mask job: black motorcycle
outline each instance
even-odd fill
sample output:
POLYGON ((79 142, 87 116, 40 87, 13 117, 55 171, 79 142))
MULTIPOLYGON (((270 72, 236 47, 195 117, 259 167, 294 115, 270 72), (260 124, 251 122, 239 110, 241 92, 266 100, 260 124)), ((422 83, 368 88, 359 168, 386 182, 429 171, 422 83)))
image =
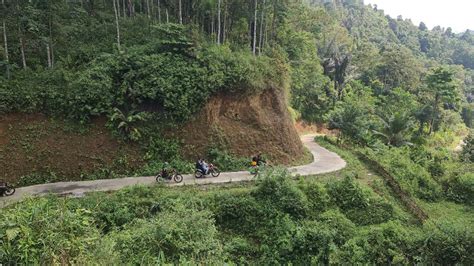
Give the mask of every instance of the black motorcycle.
POLYGON ((156 176, 156 180, 157 182, 161 182, 164 180, 173 180, 177 183, 179 183, 183 181, 183 176, 180 174, 174 169, 171 170, 166 173, 163 171, 162 171, 156 176))
POLYGON ((4 182, 2 183, 0 183, 0 195, 3 196, 10 196, 14 194, 15 192, 15 188, 12 186, 8 185, 8 183, 4 182))

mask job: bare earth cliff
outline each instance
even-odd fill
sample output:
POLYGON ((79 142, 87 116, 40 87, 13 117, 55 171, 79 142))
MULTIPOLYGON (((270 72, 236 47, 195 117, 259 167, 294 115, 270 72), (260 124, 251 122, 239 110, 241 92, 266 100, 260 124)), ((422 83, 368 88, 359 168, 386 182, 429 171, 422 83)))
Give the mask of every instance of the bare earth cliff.
POLYGON ((304 149, 287 109, 284 93, 278 90, 270 89, 260 93, 241 95, 220 94, 209 100, 207 104, 196 118, 185 125, 179 134, 185 145, 184 153, 189 157, 197 156, 205 153, 208 148, 216 144, 227 149, 236 155, 249 157, 257 152, 261 152, 270 156, 273 162, 288 164, 302 159, 304 155, 304 149))

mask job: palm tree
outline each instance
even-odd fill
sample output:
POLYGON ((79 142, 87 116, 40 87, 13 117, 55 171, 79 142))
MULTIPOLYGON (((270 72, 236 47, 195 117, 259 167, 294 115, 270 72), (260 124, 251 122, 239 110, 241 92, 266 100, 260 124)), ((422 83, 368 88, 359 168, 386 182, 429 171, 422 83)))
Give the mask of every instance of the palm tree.
POLYGON ((373 130, 374 134, 382 138, 387 145, 394 146, 413 145, 409 142, 407 140, 412 129, 414 124, 412 119, 405 113, 397 112, 385 116, 377 115, 380 119, 382 126, 379 131, 373 130))

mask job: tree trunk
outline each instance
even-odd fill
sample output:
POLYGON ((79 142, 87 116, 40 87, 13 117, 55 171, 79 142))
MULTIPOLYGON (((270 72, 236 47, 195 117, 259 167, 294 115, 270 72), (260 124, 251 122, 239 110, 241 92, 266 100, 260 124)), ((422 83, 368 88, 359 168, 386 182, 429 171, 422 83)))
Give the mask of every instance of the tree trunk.
POLYGON ((126 6, 125 2, 126 4, 125 0, 122 0, 122 4, 123 14, 124 19, 126 16, 126 6))
POLYGON ((431 120, 429 134, 431 135, 433 132, 434 131, 436 132, 438 128, 437 127, 436 123, 438 123, 439 106, 440 96, 439 94, 436 94, 434 104, 434 109, 433 116, 431 120))
POLYGON ((129 17, 132 17, 133 13, 133 7, 132 0, 128 0, 128 5, 129 17))
POLYGON ((225 2, 224 11, 224 17, 223 24, 222 39, 222 43, 225 43, 226 32, 226 28, 227 12, 227 1, 225 2))
MULTIPOLYGON (((20 45, 20 52, 22 61, 22 65, 25 70, 27 67, 25 51, 25 46, 23 37, 23 33, 22 33, 20 25, 18 25, 18 29, 20 45)), ((49 59, 49 54, 48 56, 48 61, 49 59)))
POLYGON ((150 6, 149 0, 146 0, 146 4, 147 12, 148 19, 151 19, 150 6))
POLYGON ((217 44, 220 45, 221 31, 221 0, 218 0, 218 9, 217 26, 217 44))
POLYGON ((182 0, 178 0, 179 8, 179 23, 182 24, 183 24, 182 15, 182 0))
POLYGON ((274 40, 276 37, 276 24, 277 6, 277 1, 279 0, 272 0, 274 1, 273 8, 273 14, 271 28, 271 32, 270 41, 274 40))
MULTIPOLYGON (((7 38, 7 32, 5 19, 3 17, 2 21, 3 31, 4 50, 5 49, 4 55, 5 53, 6 71, 7 76, 8 80, 10 78, 9 61, 8 41, 7 38)), ((4 10, 6 9, 5 5, 4 0, 2 0, 2 6, 4 10)))
POLYGON ((257 0, 254 0, 255 5, 254 8, 254 17, 253 34, 253 38, 252 51, 255 56, 256 52, 256 39, 257 21, 257 0))
POLYGON ((121 16, 120 9, 121 11, 120 4, 120 0, 117 0, 117 6, 118 14, 119 18, 121 16))
POLYGON ((6 64, 7 74, 8 79, 10 75, 9 68, 9 60, 8 43, 7 37, 6 26, 5 19, 3 19, 3 35, 4 45, 5 53, 4 51, 5 57, 5 61, 7 65, 6 64))
POLYGON ((158 21, 161 25, 161 13, 160 0, 158 0, 157 3, 158 18, 158 21))
POLYGON ((21 62, 23 66, 23 69, 26 69, 27 65, 26 64, 25 45, 25 41, 24 41, 22 36, 20 36, 20 46, 21 58, 21 62))
POLYGON ((167 25, 169 22, 169 15, 167 7, 166 9, 166 21, 167 25))
MULTIPOLYGON (((52 29, 52 19, 50 15, 49 24, 49 41, 50 59, 50 63, 51 63, 49 67, 51 68, 54 67, 54 53, 53 46, 52 29)), ((51 15, 51 12, 50 13, 51 15)))
POLYGON ((52 66, 51 58, 50 47, 49 43, 46 44, 47 58, 48 64, 48 68, 51 68, 52 66))
POLYGON ((213 36, 215 31, 214 28, 214 15, 211 11, 211 36, 213 36))
POLYGON ((260 29, 259 38, 259 50, 258 54, 260 55, 263 49, 263 27, 265 12, 265 0, 263 0, 261 15, 260 29))
POLYGON ((121 50, 120 39, 120 33, 119 22, 118 13, 116 5, 115 0, 113 0, 113 5, 115 16, 116 27, 117 35, 117 46, 119 51, 121 50))

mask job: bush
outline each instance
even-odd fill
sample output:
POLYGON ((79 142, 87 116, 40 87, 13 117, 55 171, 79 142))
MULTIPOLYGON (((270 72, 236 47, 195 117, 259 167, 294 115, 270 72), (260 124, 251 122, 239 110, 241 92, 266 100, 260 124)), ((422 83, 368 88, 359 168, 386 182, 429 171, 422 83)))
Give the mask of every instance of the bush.
POLYGON ((238 194, 222 193, 213 197, 212 202, 213 210, 217 225, 224 230, 231 230, 237 233, 248 235, 254 235, 258 228, 264 223, 265 219, 260 206, 255 199, 248 194, 238 194))
POLYGON ((344 211, 352 209, 361 209, 365 208, 369 206, 369 201, 368 192, 363 190, 356 182, 353 177, 347 176, 341 181, 333 182, 327 185, 328 192, 331 197, 332 202, 339 207, 344 211))
MULTIPOLYGON (((414 162, 410 159, 410 154, 406 148, 393 148, 389 149, 384 149, 380 150, 372 156, 377 156, 377 161, 381 163, 384 168, 396 179, 404 191, 413 196, 430 201, 439 201, 442 197, 442 188, 431 176, 429 172, 421 165, 414 162)), ((431 169, 434 171, 439 171, 434 168, 431 169)))
POLYGON ((308 201, 305 195, 291 179, 291 176, 287 170, 276 169, 265 173, 258 182, 257 189, 251 193, 263 207, 269 208, 273 207, 282 212, 289 214, 294 218, 301 218, 306 216, 308 212, 308 201))
POLYGON ((331 251, 331 247, 335 233, 331 226, 323 223, 312 221, 307 221, 297 228, 293 241, 293 250, 289 256, 287 261, 298 265, 325 264, 329 264, 329 256, 331 251))
POLYGON ((428 264, 451 265, 474 265, 474 259, 472 255, 474 253, 474 230, 467 225, 459 223, 454 223, 447 221, 441 221, 437 222, 429 222, 424 227, 424 238, 420 240, 419 246, 422 246, 422 252, 423 261, 428 264))
POLYGON ((248 169, 250 164, 249 159, 245 158, 238 158, 231 154, 218 148, 213 148, 209 149, 208 156, 209 160, 213 162, 213 164, 217 165, 221 171, 237 171, 244 170, 248 169))
POLYGON ((341 246, 354 236, 356 232, 356 228, 355 224, 340 212, 337 210, 330 210, 323 213, 319 216, 318 220, 324 223, 329 226, 334 232, 334 237, 333 241, 337 246, 341 246))
POLYGON ((450 179, 446 182, 447 190, 447 197, 452 200, 456 202, 469 204, 470 205, 474 205, 474 173, 468 173, 456 175, 450 179))
POLYGON ((350 220, 359 225, 367 225, 385 222, 393 218, 394 214, 394 209, 392 205, 384 200, 373 195, 370 191, 362 189, 353 178, 347 176, 344 180, 338 182, 330 183, 328 186, 328 191, 331 197, 332 202, 339 207, 350 220))
POLYGON ((244 238, 238 237, 234 237, 224 242, 224 250, 227 258, 234 263, 241 265, 247 265, 252 264, 251 262, 258 256, 257 251, 258 247, 254 244, 244 238))
POLYGON ((369 228, 363 231, 357 236, 346 243, 333 257, 334 259, 331 263, 340 264, 373 264, 377 265, 394 264, 409 264, 410 260, 409 252, 410 248, 409 244, 408 233, 400 223, 390 222, 378 226, 369 228))
POLYGON ((469 162, 474 163, 474 130, 471 130, 469 135, 468 136, 465 140, 465 144, 463 147, 461 155, 461 159, 466 162, 469 162))
POLYGON ((120 252, 121 258, 123 263, 139 264, 143 262, 160 261, 160 257, 163 253, 168 262, 178 263, 181 257, 192 258, 199 262, 204 262, 209 258, 218 258, 222 256, 222 250, 219 242, 217 239, 217 230, 211 217, 211 213, 206 211, 198 211, 182 207, 178 207, 173 211, 164 212, 155 218, 148 220, 141 219, 127 225, 123 230, 115 232, 109 236, 115 243, 115 249, 120 252))
POLYGON ((94 244, 100 237, 100 233, 94 226, 93 216, 89 210, 83 208, 69 209, 55 200, 47 198, 26 199, 22 204, 10 209, 7 211, 2 211, 0 215, 0 261, 5 264, 23 264, 28 265, 51 264, 58 264, 72 262, 76 257, 89 252, 94 249, 94 244))
POLYGON ((305 194, 308 200, 308 205, 309 211, 313 213, 313 214, 317 214, 323 212, 328 209, 330 199, 325 187, 315 182, 306 182, 302 185, 301 189, 305 194))

